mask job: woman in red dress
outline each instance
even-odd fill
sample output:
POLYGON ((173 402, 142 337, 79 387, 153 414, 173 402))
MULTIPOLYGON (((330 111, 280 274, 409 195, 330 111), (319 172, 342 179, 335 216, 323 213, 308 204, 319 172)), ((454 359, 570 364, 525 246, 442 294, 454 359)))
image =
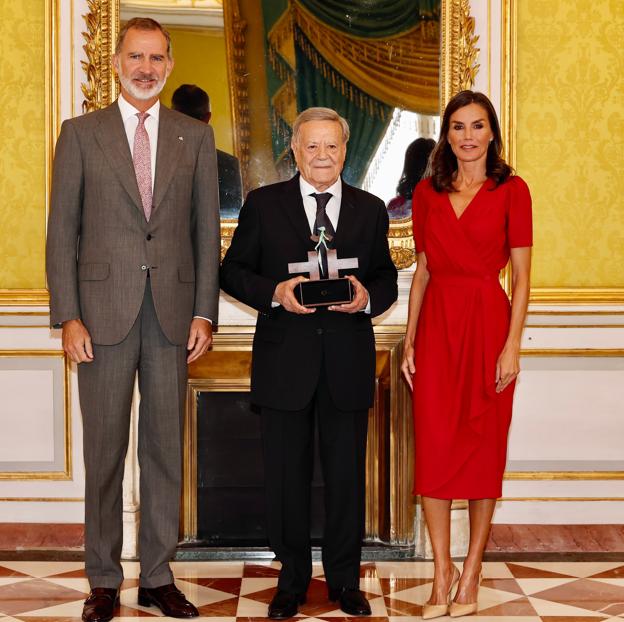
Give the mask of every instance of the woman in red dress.
POLYGON ((519 372, 520 341, 528 302, 532 238, 531 199, 527 185, 501 157, 501 133, 494 109, 486 95, 463 90, 450 101, 444 114, 439 141, 431 156, 430 175, 416 186, 413 199, 413 230, 418 259, 411 289, 402 371, 413 390, 415 433, 415 494, 420 494, 434 553, 435 572, 431 598, 423 609, 423 618, 428 619, 448 614, 454 617, 475 613, 483 554, 497 497, 501 496, 515 380, 519 372), (450 559, 450 507, 453 499, 469 499, 470 544, 461 575, 450 559), (499 283, 499 273, 512 258, 512 305, 499 283), (459 584, 453 601, 450 592, 459 584))

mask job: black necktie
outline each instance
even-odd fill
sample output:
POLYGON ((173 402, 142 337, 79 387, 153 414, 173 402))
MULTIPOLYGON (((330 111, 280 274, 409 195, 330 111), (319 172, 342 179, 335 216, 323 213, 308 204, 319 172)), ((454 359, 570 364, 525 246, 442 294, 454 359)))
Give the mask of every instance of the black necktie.
POLYGON ((324 278, 328 278, 327 247, 331 247, 335 233, 333 226, 326 212, 326 206, 332 196, 332 193, 310 194, 316 199, 317 207, 316 216, 314 226, 314 236, 316 240, 321 237, 321 228, 324 228, 324 236, 325 244, 321 243, 318 248, 319 255, 321 260, 321 271, 324 278))

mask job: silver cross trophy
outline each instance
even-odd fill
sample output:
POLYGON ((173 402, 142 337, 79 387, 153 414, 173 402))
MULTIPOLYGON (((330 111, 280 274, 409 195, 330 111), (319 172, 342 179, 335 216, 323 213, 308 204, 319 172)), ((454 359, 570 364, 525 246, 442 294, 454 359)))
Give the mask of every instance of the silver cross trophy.
POLYGON ((288 263, 288 270, 290 274, 309 273, 310 281, 300 283, 295 291, 300 303, 307 307, 324 306, 351 302, 353 298, 353 291, 351 281, 345 277, 340 278, 338 271, 342 269, 353 269, 359 267, 358 258, 352 258, 338 259, 336 249, 327 249, 328 279, 320 279, 319 257, 317 251, 308 251, 308 261, 288 263))

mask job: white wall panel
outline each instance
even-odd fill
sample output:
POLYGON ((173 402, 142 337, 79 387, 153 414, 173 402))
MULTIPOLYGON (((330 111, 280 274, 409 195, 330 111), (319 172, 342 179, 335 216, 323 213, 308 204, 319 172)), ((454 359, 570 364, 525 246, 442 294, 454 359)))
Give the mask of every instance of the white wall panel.
POLYGON ((0 437, 0 459, 2 463, 11 462, 17 463, 33 461, 54 462, 54 373, 50 370, 14 370, 0 369, 0 393, 2 400, 0 407, 0 419, 2 426, 2 433, 0 437))
POLYGON ((621 524, 624 516, 624 500, 620 501, 558 501, 553 499, 544 501, 503 501, 498 503, 495 511, 494 522, 500 524, 621 524))
POLYGON ((624 358, 548 357, 527 357, 521 362, 523 367, 516 392, 508 453, 508 470, 619 470, 624 471, 624 358))

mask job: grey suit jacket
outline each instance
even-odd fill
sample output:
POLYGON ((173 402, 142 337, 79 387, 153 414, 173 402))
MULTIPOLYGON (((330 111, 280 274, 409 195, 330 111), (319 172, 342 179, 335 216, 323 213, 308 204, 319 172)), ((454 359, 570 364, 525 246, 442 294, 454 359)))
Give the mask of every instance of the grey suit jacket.
POLYGON ((127 139, 117 102, 108 108, 63 122, 55 154, 47 244, 47 269, 52 325, 81 317, 95 344, 112 345, 123 340, 134 323, 142 303, 149 269, 151 286, 158 319, 167 338, 175 345, 187 341, 190 321, 195 314, 217 322, 219 285, 220 228, 216 155, 211 126, 160 106, 157 153, 152 216, 146 222, 127 139))

